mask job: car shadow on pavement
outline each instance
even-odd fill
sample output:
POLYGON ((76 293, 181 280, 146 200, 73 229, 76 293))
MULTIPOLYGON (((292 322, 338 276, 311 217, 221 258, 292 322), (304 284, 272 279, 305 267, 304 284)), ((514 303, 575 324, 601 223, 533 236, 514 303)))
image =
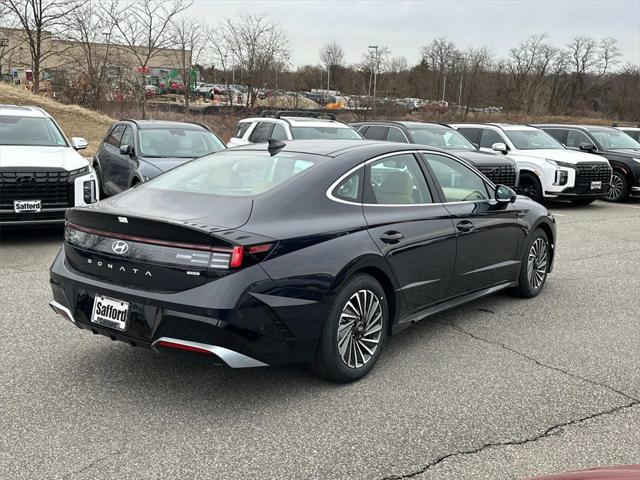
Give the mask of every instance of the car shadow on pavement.
POLYGON ((5 246, 14 246, 41 245, 44 243, 58 242, 62 244, 64 237, 64 228, 61 226, 35 227, 28 227, 14 228, 0 227, 0 247, 5 246))

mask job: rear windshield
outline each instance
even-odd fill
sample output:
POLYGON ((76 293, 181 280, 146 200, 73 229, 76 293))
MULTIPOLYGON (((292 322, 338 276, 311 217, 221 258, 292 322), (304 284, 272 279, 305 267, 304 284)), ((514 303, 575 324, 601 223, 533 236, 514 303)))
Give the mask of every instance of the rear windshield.
POLYGON ((17 145, 40 146, 67 146, 66 141, 55 124, 50 118, 3 115, 0 115, 0 145, 17 145))
POLYGON ((142 156, 154 158, 164 158, 168 157, 177 158, 191 158, 198 157, 219 151, 225 148, 221 141, 212 133, 203 129, 165 128, 139 129, 139 138, 140 152, 142 156))
POLYGON ((362 139, 362 136, 352 128, 338 127, 307 126, 309 127, 291 127, 291 134, 294 139, 327 139, 331 140, 338 139, 362 139))
POLYGON ((215 195, 238 196, 253 196, 267 191, 296 177, 320 161, 323 157, 286 152, 281 152, 271 157, 267 151, 225 151, 189 162, 166 173, 148 182, 148 186, 156 189, 215 195))
POLYGON ((564 149, 561 143, 548 134, 540 130, 508 130, 504 132, 518 150, 554 149, 564 149))

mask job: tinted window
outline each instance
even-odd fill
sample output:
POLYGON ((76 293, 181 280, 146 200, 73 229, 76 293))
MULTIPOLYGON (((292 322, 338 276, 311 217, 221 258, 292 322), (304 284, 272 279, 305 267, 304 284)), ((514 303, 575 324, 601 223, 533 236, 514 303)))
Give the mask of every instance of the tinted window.
POLYGON ((467 167, 456 161, 450 158, 435 154, 425 154, 428 163, 435 175, 444 193, 446 202, 468 201, 488 199, 489 197, 485 183, 480 176, 467 167))
POLYGON ((127 126, 123 134, 119 145, 123 145, 134 146, 133 131, 131 127, 127 126))
POLYGON ((549 149, 564 149, 564 147, 556 140, 542 130, 534 129, 529 130, 507 130, 505 133, 517 149, 522 150, 549 149))
POLYGON ((294 139, 358 139, 362 139, 361 135, 352 128, 340 127, 324 127, 316 126, 314 127, 311 126, 307 127, 291 127, 291 134, 294 139))
POLYGON ((281 152, 271 157, 268 152, 241 151, 235 152, 229 151, 206 156, 184 164, 152 180, 147 184, 152 188, 202 194, 236 196, 253 196, 267 191, 278 185, 286 182, 310 168, 318 161, 318 157, 288 152, 281 152))
POLYGON ((360 191, 362 179, 362 168, 348 177, 336 187, 332 193, 336 197, 348 201, 358 201, 360 197, 360 191))
POLYGON ((125 125, 117 125, 111 132, 108 138, 107 137, 106 143, 107 143, 116 147, 119 147, 121 139, 125 129, 125 125))
POLYGON ((273 131, 271 135, 271 138, 277 140, 288 140, 287 135, 285 130, 283 126, 279 124, 275 124, 273 131))
POLYGON ((463 135, 472 143, 480 144, 479 143, 479 138, 481 130, 480 128, 461 127, 456 130, 459 132, 463 135))
POLYGON ((240 122, 237 127, 235 132, 234 137, 238 138, 242 138, 245 134, 249 128, 251 124, 251 122, 240 122))
POLYGON ((450 128, 445 128, 434 127, 430 128, 423 128, 410 130, 411 135, 415 143, 421 144, 448 150, 463 150, 474 151, 475 147, 462 134, 455 130, 450 128))
POLYGON ((400 128, 396 127, 390 127, 387 134, 386 140, 392 142, 408 143, 408 141, 405 135, 400 128))
POLYGON ((485 148, 491 148, 493 144, 498 143, 505 143, 503 138, 496 132, 492 130, 488 129, 482 129, 480 140, 480 147, 485 148))
POLYGON ((570 148, 579 148, 581 144, 587 143, 592 145, 593 143, 586 134, 580 131, 574 130, 569 130, 567 134, 565 145, 570 148))
POLYGON ((543 129, 546 133, 550 135, 559 142, 565 144, 566 144, 566 140, 567 130, 563 129, 554 128, 552 129, 543 129))
POLYGON ((369 126, 364 135, 366 139, 375 140, 386 140, 387 138, 388 127, 382 126, 369 126))
POLYGON ((138 131, 140 153, 146 157, 167 157, 190 158, 198 157, 219 151, 224 149, 224 146, 218 138, 210 131, 203 129, 167 128, 145 128, 138 131))
POLYGON ((66 146, 67 144, 61 133, 53 121, 49 118, 27 117, 3 115, 0 118, 0 145, 23 145, 46 146, 66 146))
POLYGON ((432 203, 432 198, 423 174, 413 154, 401 154, 382 159, 369 165, 369 177, 370 191, 366 203, 399 205, 404 204, 417 204, 432 203))
POLYGON ((271 135, 274 124, 269 122, 259 122, 254 129, 249 137, 249 141, 253 143, 258 143, 267 142, 271 135))

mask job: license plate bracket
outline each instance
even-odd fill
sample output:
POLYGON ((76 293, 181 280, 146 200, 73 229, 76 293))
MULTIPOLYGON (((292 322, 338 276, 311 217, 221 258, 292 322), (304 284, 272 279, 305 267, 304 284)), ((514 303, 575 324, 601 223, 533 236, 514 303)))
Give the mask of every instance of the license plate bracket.
POLYGON ((91 317, 91 322, 103 326, 117 330, 122 331, 126 330, 130 312, 130 303, 104 296, 96 295, 94 301, 91 317))

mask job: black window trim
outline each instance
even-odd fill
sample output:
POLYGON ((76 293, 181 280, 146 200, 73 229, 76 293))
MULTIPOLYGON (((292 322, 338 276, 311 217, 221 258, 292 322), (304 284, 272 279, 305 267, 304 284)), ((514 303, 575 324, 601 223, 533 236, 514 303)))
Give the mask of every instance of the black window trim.
POLYGON ((451 159, 459 163, 467 168, 470 168, 468 164, 462 162, 454 156, 444 152, 420 149, 422 150, 403 150, 386 153, 360 163, 350 169, 333 182, 326 191, 326 195, 328 199, 339 203, 361 207, 381 207, 386 208, 391 207, 402 208, 437 206, 472 203, 487 202, 492 204, 497 204, 496 200, 490 196, 494 190, 490 187, 495 185, 480 172, 474 171, 487 185, 488 194, 490 198, 481 200, 472 200, 451 202, 447 202, 444 196, 440 185, 433 177, 430 168, 422 154, 424 153, 440 155, 451 159), (360 202, 348 201, 338 198, 333 195, 333 191, 349 176, 360 168, 365 167, 369 164, 384 158, 408 153, 412 154, 417 158, 418 164, 425 177, 432 197, 434 201, 432 203, 412 204, 373 204, 360 202))

